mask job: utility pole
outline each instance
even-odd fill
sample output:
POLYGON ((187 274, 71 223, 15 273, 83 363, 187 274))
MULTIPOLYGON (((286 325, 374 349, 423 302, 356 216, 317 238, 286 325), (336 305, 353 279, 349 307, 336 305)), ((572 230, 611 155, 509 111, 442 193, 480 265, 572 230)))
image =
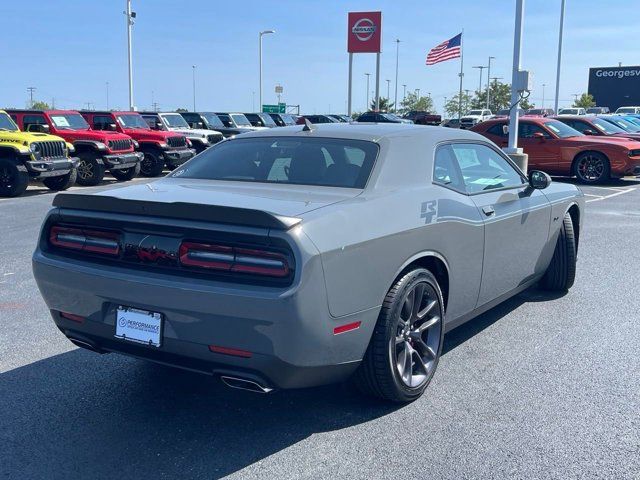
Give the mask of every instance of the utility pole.
POLYGON ((489 109, 490 91, 490 78, 491 63, 492 59, 496 58, 492 56, 489 56, 487 69, 488 69, 487 81, 486 98, 486 109, 489 109))
POLYGON ((576 102, 577 104, 578 98, 580 95, 581 94, 575 93, 571 95, 575 96, 574 97, 574 105, 576 102))
POLYGON ((259 33, 259 111, 262 112, 263 99, 262 94, 262 36, 269 34, 273 34, 276 32, 273 30, 265 30, 260 32, 259 33))
POLYGON ((92 104, 93 103, 89 102, 84 103, 86 104, 87 108, 86 108, 87 110, 91 110, 91 106, 92 104))
POLYGON ((30 108, 33 108, 34 101, 33 98, 33 94, 36 89, 36 87, 28 87, 27 89, 30 95, 30 108))
POLYGON ((192 73, 193 93, 193 112, 197 111, 196 110, 196 81, 195 77, 196 65, 192 65, 192 73))
POLYGON ((398 106, 397 100, 398 100, 398 76, 399 54, 399 48, 400 40, 396 38, 396 63, 395 84, 394 106, 394 112, 397 112, 398 106))
POLYGON ((135 111, 133 91, 133 78, 132 55, 132 27, 134 24, 134 20, 136 17, 136 13, 131 11, 131 0, 126 0, 126 11, 124 12, 126 16, 128 51, 128 73, 129 95, 129 111, 135 111))
POLYGON ((557 115, 558 108, 559 98, 559 86, 560 82, 561 62, 562 51, 563 33, 564 17, 565 9, 565 0, 561 0, 561 11, 560 15, 559 36, 558 45, 557 62, 556 81, 555 90, 554 111, 557 115))
POLYGON ((482 90, 482 74, 484 69, 488 67, 484 66, 474 66, 471 68, 474 68, 479 69, 480 73, 479 78, 479 83, 478 92, 479 94, 482 90))
POLYGON ((366 107, 366 111, 368 111, 370 110, 369 101, 369 79, 371 74, 369 73, 365 73, 366 79, 366 88, 367 94, 366 107))
POLYGON ((544 82, 542 85, 542 104, 541 108, 544 108, 545 98, 545 89, 546 85, 544 82))

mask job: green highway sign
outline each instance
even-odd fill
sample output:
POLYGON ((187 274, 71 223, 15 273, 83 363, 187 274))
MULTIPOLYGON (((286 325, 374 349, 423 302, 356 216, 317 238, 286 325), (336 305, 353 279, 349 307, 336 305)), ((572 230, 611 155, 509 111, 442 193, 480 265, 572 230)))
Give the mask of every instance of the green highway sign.
POLYGON ((262 105, 262 112, 265 113, 286 113, 286 104, 284 103, 278 103, 280 104, 272 105, 262 105))

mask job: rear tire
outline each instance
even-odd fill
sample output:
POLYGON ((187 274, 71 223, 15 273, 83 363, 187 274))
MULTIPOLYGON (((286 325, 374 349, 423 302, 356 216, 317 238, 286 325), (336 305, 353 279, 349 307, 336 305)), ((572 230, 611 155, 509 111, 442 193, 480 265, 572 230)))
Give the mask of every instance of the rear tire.
POLYGON ((99 184, 103 180, 105 171, 104 164, 99 161, 97 155, 93 153, 84 153, 79 155, 80 159, 77 169, 77 184, 84 186, 94 186, 99 184))
POLYGON ((72 168, 69 173, 60 176, 52 177, 48 177, 43 180, 43 184, 48 188, 53 191, 61 191, 66 190, 75 184, 77 177, 77 172, 76 168, 72 168))
POLYGON ((136 177, 140 172, 141 167, 139 162, 134 166, 126 169, 112 170, 110 172, 117 180, 122 181, 128 181, 136 177))
POLYGON ((588 184, 596 184, 606 182, 610 177, 611 170, 609 161, 606 156, 598 152, 583 152, 575 158, 573 166, 573 173, 581 183, 588 184))
POLYGON ((140 172, 142 176, 149 177, 156 177, 162 174, 164 167, 164 162, 161 157, 158 153, 153 151, 148 150, 143 152, 144 153, 144 157, 140 163, 141 170, 140 172))
POLYGON ((19 169, 15 159, 0 159, 0 197, 15 197, 21 195, 27 189, 29 181, 29 177, 28 173, 19 169))
POLYGON ((441 354, 444 334, 444 304, 441 290, 435 277, 427 269, 417 268, 403 275, 392 287, 386 296, 369 345, 362 362, 353 379, 359 390, 366 394, 394 402, 403 403, 414 401, 421 396, 433 377, 441 354))
POLYGON ((555 249, 551 262, 542 280, 542 285, 546 290, 566 292, 574 283, 576 270, 577 254, 577 248, 574 227, 570 214, 566 213, 564 217, 555 249))

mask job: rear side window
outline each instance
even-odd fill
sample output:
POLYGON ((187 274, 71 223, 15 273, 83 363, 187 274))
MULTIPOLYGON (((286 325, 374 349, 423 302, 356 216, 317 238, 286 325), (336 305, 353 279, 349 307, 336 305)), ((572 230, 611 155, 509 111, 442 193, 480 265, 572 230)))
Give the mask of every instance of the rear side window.
POLYGON ((113 119, 109 116, 94 115, 93 120, 93 125, 92 127, 97 130, 103 130, 107 129, 107 125, 108 126, 115 123, 113 119))
POLYGON ((450 145, 438 147, 436 151, 434 166, 433 182, 449 188, 463 192, 465 189, 461 173, 456 161, 456 158, 450 145))
POLYGON ((266 137, 241 139, 224 142, 205 151, 173 173, 172 177, 235 181, 329 186, 364 189, 378 154, 378 145, 372 142, 360 140, 323 138, 266 137))
POLYGON ((23 120, 23 130, 28 131, 30 125, 46 125, 47 121, 43 115, 24 115, 23 120))
POLYGON ((496 136, 503 137, 507 137, 504 127, 507 124, 496 124, 492 126, 487 130, 487 133, 496 136))

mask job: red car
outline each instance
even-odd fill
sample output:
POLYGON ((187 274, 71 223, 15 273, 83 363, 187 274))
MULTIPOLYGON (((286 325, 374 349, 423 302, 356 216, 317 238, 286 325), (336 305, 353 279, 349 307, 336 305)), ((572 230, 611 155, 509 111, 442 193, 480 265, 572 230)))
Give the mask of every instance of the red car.
POLYGON ((628 132, 619 127, 615 124, 602 118, 595 116, 574 115, 576 116, 561 116, 554 118, 564 123, 585 135, 600 136, 609 136, 627 138, 634 140, 640 140, 640 132, 628 132))
MULTIPOLYGON (((518 145, 529 155, 528 164, 531 169, 542 170, 552 175, 575 176, 583 183, 597 183, 606 181, 609 177, 619 177, 632 174, 640 174, 640 142, 624 138, 585 136, 580 132, 555 119, 543 117, 521 117, 519 122, 518 145)), ((473 127, 472 130, 488 138, 501 147, 506 147, 508 142, 508 120, 488 120, 473 127)))
POLYGON ((106 168, 117 179, 122 181, 131 179, 139 173, 142 154, 135 151, 135 143, 128 135, 110 131, 100 132, 92 130, 79 112, 68 110, 6 110, 23 131, 50 133, 61 137, 66 141, 73 144, 76 151, 76 156, 80 159, 77 170, 77 183, 81 185, 97 185, 103 179, 106 168))
POLYGON ((138 112, 124 111, 81 111, 82 115, 92 128, 99 131, 115 131, 126 134, 138 143, 138 148, 144 155, 140 169, 142 175, 149 177, 154 177, 161 174, 165 166, 171 171, 195 155, 195 150, 190 148, 189 141, 185 136, 175 132, 152 130, 142 116, 138 112))

